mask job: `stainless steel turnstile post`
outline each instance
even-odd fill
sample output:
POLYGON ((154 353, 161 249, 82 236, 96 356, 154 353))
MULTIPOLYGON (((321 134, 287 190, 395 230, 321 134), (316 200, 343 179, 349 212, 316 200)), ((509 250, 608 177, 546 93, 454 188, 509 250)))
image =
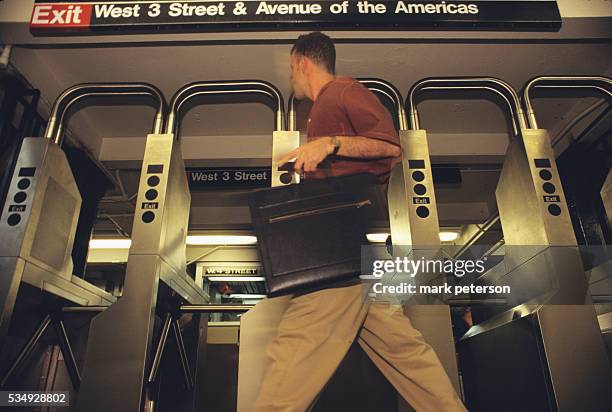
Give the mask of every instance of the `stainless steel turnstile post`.
MULTIPOLYGON (((440 90, 470 90, 474 89, 491 91, 503 97, 504 82, 489 78, 433 78, 419 81, 409 91, 406 102, 409 117, 407 130, 400 131, 403 159, 394 170, 389 181, 389 203, 393 247, 403 249, 415 259, 422 257, 429 258, 441 258, 440 250, 439 223, 426 129, 421 129, 415 100, 417 95, 425 91, 440 90)), ((419 296, 408 302, 407 310, 414 313, 411 319, 437 353, 458 393, 462 393, 460 383, 449 307, 446 301, 419 296)), ((417 283, 430 282, 421 275, 417 275, 417 283)))
POLYGON ((149 367, 152 337, 158 294, 161 294, 160 280, 168 287, 164 290, 189 303, 205 303, 208 297, 186 273, 185 243, 190 199, 180 150, 172 134, 162 134, 165 102, 161 92, 150 87, 155 92, 148 92, 157 100, 157 112, 153 132, 147 138, 132 232, 132 242, 127 263, 123 295, 117 303, 93 319, 89 335, 89 344, 85 359, 81 389, 76 400, 76 410, 89 411, 139 411, 143 405, 145 374, 149 367))
MULTIPOLYGON (((609 389, 612 385, 611 373, 600 330, 588 290, 588 286, 555 161, 555 156, 547 131, 538 128, 530 99, 530 90, 535 87, 588 87, 604 91, 610 96, 612 81, 604 78, 541 77, 530 81, 523 91, 528 123, 520 118, 520 136, 509 145, 496 192, 497 203, 505 240, 504 272, 493 281, 512 286, 512 294, 509 299, 516 306, 471 328, 459 343, 468 406, 475 410, 498 408, 513 410, 523 409, 561 411, 587 410, 591 411, 608 410, 611 402, 609 389)), ((512 95, 512 101, 518 100, 518 96, 512 95)))
MULTIPOLYGON (((80 379, 62 318, 55 313, 58 307, 68 302, 84 306, 95 305, 108 306, 116 300, 112 295, 74 275, 71 254, 80 211, 81 197, 66 157, 62 150, 63 130, 66 113, 75 102, 94 96, 119 95, 158 95, 154 88, 145 84, 80 84, 65 90, 54 103, 45 134, 45 138, 25 138, 19 154, 0 222, 0 272, 4 273, 0 280, 0 348, 5 340, 19 292, 36 295, 39 300, 51 297, 57 300, 56 304, 49 305, 50 314, 45 318, 3 377, 2 385, 6 384, 14 372, 36 344, 49 325, 53 326, 74 387, 78 389, 80 379)), ((155 120, 161 125, 161 112, 155 120)))
MULTIPOLYGON (((401 94, 392 84, 368 79, 364 81, 368 87, 379 86, 391 97, 398 117, 399 135, 402 152, 402 159, 393 169, 390 176, 387 195, 389 211, 389 222, 393 255, 398 257, 409 255, 414 259, 422 257, 433 257, 439 254, 440 245, 437 209, 427 137, 424 131, 416 130, 410 128, 401 94)), ((434 349, 457 393, 461 394, 449 306, 443 302, 418 302, 416 298, 402 299, 404 314, 409 317, 412 324, 423 336, 426 342, 434 349)))
MULTIPOLYGON (((225 81, 196 83, 184 87, 175 97, 177 110, 172 110, 167 127, 171 127, 175 121, 175 113, 186 100, 199 95, 229 95, 233 94, 250 95, 265 95, 272 103, 272 108, 274 112, 274 130, 272 134, 272 162, 271 186, 279 186, 299 182, 299 175, 287 171, 279 170, 278 159, 299 146, 299 132, 286 130, 286 122, 284 108, 284 101, 279 91, 273 85, 262 81, 246 80, 244 81, 225 81)), ((252 397, 258 391, 260 373, 263 369, 265 360, 262 354, 265 347, 259 343, 265 341, 275 332, 274 322, 270 323, 275 314, 282 313, 285 297, 270 299, 265 299, 261 301, 241 317, 240 336, 240 347, 238 369, 238 410, 243 410, 243 404, 247 409, 252 397)))

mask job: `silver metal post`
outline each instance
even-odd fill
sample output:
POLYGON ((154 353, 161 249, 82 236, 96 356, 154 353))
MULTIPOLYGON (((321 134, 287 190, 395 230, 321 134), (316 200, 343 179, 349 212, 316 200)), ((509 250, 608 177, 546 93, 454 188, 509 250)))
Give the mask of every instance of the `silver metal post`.
POLYGON ((189 361, 187 357, 185 346, 179 324, 177 319, 173 319, 171 323, 177 349, 178 354, 185 383, 185 388, 190 392, 194 387, 194 382, 189 365, 189 361))
POLYGON ((80 387, 81 378, 72 347, 70 344, 64 323, 62 319, 53 319, 53 325, 56 332, 58 341, 70 379, 74 389, 78 391, 80 387))
POLYGON ((154 356, 151 368, 148 379, 149 384, 150 383, 154 382, 157 378, 158 373, 162 355, 166 345, 167 339, 172 322, 172 315, 168 312, 165 317, 164 322, 154 356))

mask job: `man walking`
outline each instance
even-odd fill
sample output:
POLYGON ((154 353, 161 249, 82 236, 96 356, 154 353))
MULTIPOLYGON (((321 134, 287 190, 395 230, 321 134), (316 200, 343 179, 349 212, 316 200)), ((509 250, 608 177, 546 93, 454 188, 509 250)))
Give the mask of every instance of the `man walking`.
MULTIPOLYGON (((402 307, 368 301, 369 283, 357 281, 322 290, 293 296, 279 326, 277 335, 268 345, 266 353, 268 363, 257 398, 252 407, 252 412, 303 412, 312 407, 319 393, 331 377, 355 339, 398 392, 416 411, 466 411, 435 353, 403 313, 402 307)), ((295 159, 294 169, 308 179, 367 172, 377 175, 382 185, 388 181, 391 168, 401 155, 398 137, 389 114, 376 97, 355 79, 335 76, 335 47, 330 38, 318 31, 299 37, 291 51, 291 77, 294 94, 298 99, 307 98, 313 101, 307 125, 308 143, 287 154, 279 163, 295 159), (324 173, 317 168, 328 156, 332 160, 330 170, 324 173)))

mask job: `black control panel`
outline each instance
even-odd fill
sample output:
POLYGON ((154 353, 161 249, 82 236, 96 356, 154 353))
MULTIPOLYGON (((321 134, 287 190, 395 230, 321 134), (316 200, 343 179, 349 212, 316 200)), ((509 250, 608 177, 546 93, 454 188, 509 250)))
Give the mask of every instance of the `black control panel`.
POLYGON ((535 168, 539 169, 538 174, 542 182, 542 189, 547 195, 543 195, 543 201, 548 204, 547 209, 549 213, 554 216, 559 216, 562 211, 560 204, 561 200, 559 195, 555 194, 557 190, 556 186, 550 182, 553 176, 551 169, 552 167, 552 163, 550 159, 542 158, 536 158, 534 161, 535 168))
POLYGON ((158 210, 159 206, 158 197, 159 195, 157 187, 160 183, 162 174, 164 169, 164 165, 158 164, 152 164, 147 166, 146 170, 147 174, 147 178, 146 180, 148 188, 145 193, 145 199, 148 201, 141 203, 141 210, 145 210, 141 218, 144 223, 150 223, 154 221, 156 217, 155 211, 158 210))
POLYGON ((426 165, 425 159, 409 159, 408 162, 409 169, 413 170, 411 174, 411 178, 415 183, 413 186, 413 192, 416 196, 413 197, 413 204, 417 205, 416 212, 417 216, 421 218, 427 218, 430 214, 429 206, 431 203, 430 199, 427 195, 427 187, 422 183, 425 181, 426 175, 424 172, 426 165))
POLYGON ((32 186, 32 179, 36 172, 36 167, 23 167, 18 170, 15 186, 18 191, 14 195, 12 199, 8 198, 7 199, 8 206, 7 211, 8 212, 7 223, 10 226, 17 226, 23 221, 23 215, 26 211, 28 207, 28 201, 30 197, 30 189, 32 186))

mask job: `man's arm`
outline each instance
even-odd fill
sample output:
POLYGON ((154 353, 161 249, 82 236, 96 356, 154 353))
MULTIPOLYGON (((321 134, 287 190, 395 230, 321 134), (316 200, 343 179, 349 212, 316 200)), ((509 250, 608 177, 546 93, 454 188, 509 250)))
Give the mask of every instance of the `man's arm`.
MULTIPOLYGON (((395 157, 400 156, 401 152, 400 148, 396 145, 383 140, 360 136, 337 136, 337 140, 340 145, 337 155, 358 158, 374 158, 395 157)), ((279 167, 295 157, 294 170, 298 173, 316 171, 318 165, 328 156, 332 154, 334 150, 334 146, 332 142, 332 137, 322 137, 303 145, 287 154, 279 160, 279 167)))
MULTIPOLYGON (((337 155, 349 157, 362 158, 372 158, 395 157, 400 156, 401 152, 400 147, 387 141, 361 136, 337 136, 337 139, 340 145, 337 155)), ((331 144, 331 138, 325 138, 329 140, 329 144, 331 144)))
MULTIPOLYGON (((342 93, 341 100, 356 136, 336 136, 340 145, 337 154, 341 156, 356 158, 374 158, 397 157, 401 155, 401 151, 397 134, 393 127, 393 123, 388 112, 373 93, 356 81, 355 83, 345 88, 342 93)), ((298 148, 280 159, 281 164, 296 158, 294 169, 297 172, 314 172, 319 164, 329 155, 333 153, 334 147, 331 137, 321 137, 298 148)))

